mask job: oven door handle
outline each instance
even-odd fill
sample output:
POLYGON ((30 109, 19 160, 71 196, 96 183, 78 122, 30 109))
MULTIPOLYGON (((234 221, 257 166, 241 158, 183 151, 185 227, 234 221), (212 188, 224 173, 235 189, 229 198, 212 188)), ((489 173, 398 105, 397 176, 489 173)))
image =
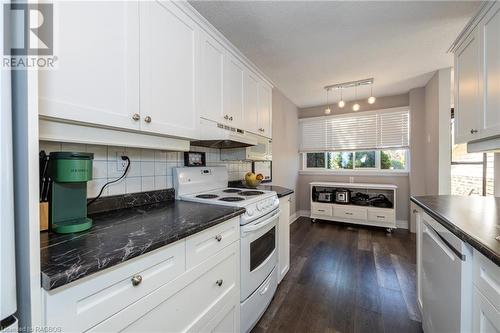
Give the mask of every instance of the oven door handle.
POLYGON ((278 208, 270 217, 263 221, 253 225, 245 226, 242 227, 242 231, 245 233, 249 233, 263 228, 273 222, 274 218, 279 214, 280 214, 280 210, 278 208))

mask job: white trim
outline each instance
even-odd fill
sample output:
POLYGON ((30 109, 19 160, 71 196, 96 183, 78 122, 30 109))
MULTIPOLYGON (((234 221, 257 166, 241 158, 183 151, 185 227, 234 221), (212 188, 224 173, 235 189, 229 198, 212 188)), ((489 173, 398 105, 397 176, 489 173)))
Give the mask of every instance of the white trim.
POLYGON ((306 170, 300 170, 298 175, 319 175, 342 176, 370 176, 393 177, 409 177, 409 171, 406 170, 402 171, 378 171, 372 170, 368 171, 356 170, 333 170, 323 169, 317 168, 320 170, 313 170, 310 168, 306 170))
POLYGON ((289 225, 290 224, 291 224, 295 222, 300 216, 301 215, 296 214, 299 212, 294 212, 294 213, 290 215, 289 225))
POLYGON ((312 182, 308 185, 312 186, 333 187, 348 188, 352 188, 375 189, 386 189, 395 190, 399 187, 398 186, 393 184, 386 184, 364 183, 353 183, 333 182, 312 182))
POLYGON ((359 112, 357 112, 354 114, 351 112, 346 112, 346 113, 330 115, 326 116, 312 117, 301 118, 299 119, 299 123, 304 122, 322 120, 320 119, 342 118, 347 118, 355 116, 360 116, 374 113, 381 114, 386 113, 406 111, 410 112, 410 110, 409 106, 404 106, 400 107, 397 107, 382 109, 371 110, 359 112))
POLYGON ((408 220, 396 220, 396 225, 398 229, 409 229, 409 225, 408 220))
POLYGON ((56 121, 44 119, 40 119, 39 124, 39 140, 75 143, 80 143, 101 145, 124 146, 129 147, 177 151, 189 151, 191 143, 187 140, 157 136, 111 129, 99 127, 94 127, 77 124, 56 121))
POLYGON ((310 210, 299 210, 301 211, 297 211, 296 213, 298 217, 310 217, 311 213, 310 214, 310 210))

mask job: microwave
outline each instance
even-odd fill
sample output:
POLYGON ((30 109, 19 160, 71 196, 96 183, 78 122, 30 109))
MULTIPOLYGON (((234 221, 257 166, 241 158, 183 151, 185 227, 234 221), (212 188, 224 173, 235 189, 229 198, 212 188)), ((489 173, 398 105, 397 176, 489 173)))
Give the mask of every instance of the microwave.
POLYGON ((318 192, 317 195, 317 202, 320 202, 331 203, 335 201, 333 192, 318 192))

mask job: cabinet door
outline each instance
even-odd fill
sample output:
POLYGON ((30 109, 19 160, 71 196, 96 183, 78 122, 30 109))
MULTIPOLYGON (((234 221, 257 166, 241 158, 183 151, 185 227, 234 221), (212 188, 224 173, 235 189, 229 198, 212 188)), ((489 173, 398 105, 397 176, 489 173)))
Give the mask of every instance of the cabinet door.
POLYGON ((482 71, 481 72, 483 76, 481 81, 482 87, 482 91, 484 95, 484 104, 482 116, 481 131, 481 138, 485 138, 500 135, 500 3, 496 3, 493 7, 486 15, 483 21, 481 28, 482 35, 481 40, 483 44, 481 48, 483 53, 482 58, 484 62, 482 71))
POLYGON ((271 138, 272 136, 272 88, 262 82, 259 86, 259 111, 258 115, 259 119, 259 134, 271 138))
POLYGON ((480 93, 480 71, 481 67, 479 47, 480 43, 476 30, 465 40, 455 53, 455 143, 463 143, 480 138, 479 127, 482 104, 480 93))
POLYGON ((163 1, 149 1, 140 3, 141 37, 141 69, 140 82, 141 104, 141 129, 150 132, 167 135, 191 138, 196 138, 196 127, 198 120, 195 110, 196 63, 198 58, 198 31, 194 22, 179 9, 173 2, 163 1))
POLYGON ((60 1, 58 5, 59 32, 57 55, 57 69, 53 70, 39 71, 39 109, 40 115, 49 117, 110 127, 130 129, 139 129, 139 121, 132 116, 139 111, 139 2, 89 2, 85 1, 71 2, 60 1))
POLYGON ((227 123, 232 126, 242 128, 243 122, 243 93, 244 71, 244 65, 227 52, 224 65, 224 116, 228 121, 227 123))
POLYGON ((280 214, 278 231, 279 235, 278 241, 279 251, 279 273, 278 282, 280 282, 289 270, 290 262, 290 200, 291 196, 287 196, 279 199, 280 214))
POLYGON ((259 132, 258 113, 259 110, 258 106, 259 98, 258 100, 259 86, 259 78, 250 72, 246 72, 245 78, 244 93, 244 129, 250 132, 257 134, 262 134, 259 132))
POLYGON ((199 101, 198 109, 201 117, 210 120, 218 122, 224 121, 223 98, 223 77, 224 55, 225 51, 221 44, 207 34, 203 33, 200 37, 200 83, 198 91, 199 101))
POLYGON ((500 333, 500 313, 486 298, 476 287, 474 287, 473 314, 473 323, 472 321, 473 328, 472 332, 479 333, 500 333))
POLYGON ((412 211, 415 216, 416 232, 416 242, 417 246, 416 253, 416 260, 417 282, 417 303, 422 314, 423 311, 422 294, 422 241, 423 229, 421 216, 421 212, 416 208, 412 211))

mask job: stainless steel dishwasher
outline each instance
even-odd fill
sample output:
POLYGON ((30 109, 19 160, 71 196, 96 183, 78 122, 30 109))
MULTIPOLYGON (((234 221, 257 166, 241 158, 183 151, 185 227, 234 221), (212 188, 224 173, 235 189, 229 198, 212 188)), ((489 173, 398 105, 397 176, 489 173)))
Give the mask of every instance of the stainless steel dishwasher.
POLYGON ((461 240, 427 214, 423 214, 422 219, 422 294, 423 328, 426 333, 432 333, 471 332, 472 306, 472 291, 470 287, 472 283, 472 250, 470 246, 461 240))

